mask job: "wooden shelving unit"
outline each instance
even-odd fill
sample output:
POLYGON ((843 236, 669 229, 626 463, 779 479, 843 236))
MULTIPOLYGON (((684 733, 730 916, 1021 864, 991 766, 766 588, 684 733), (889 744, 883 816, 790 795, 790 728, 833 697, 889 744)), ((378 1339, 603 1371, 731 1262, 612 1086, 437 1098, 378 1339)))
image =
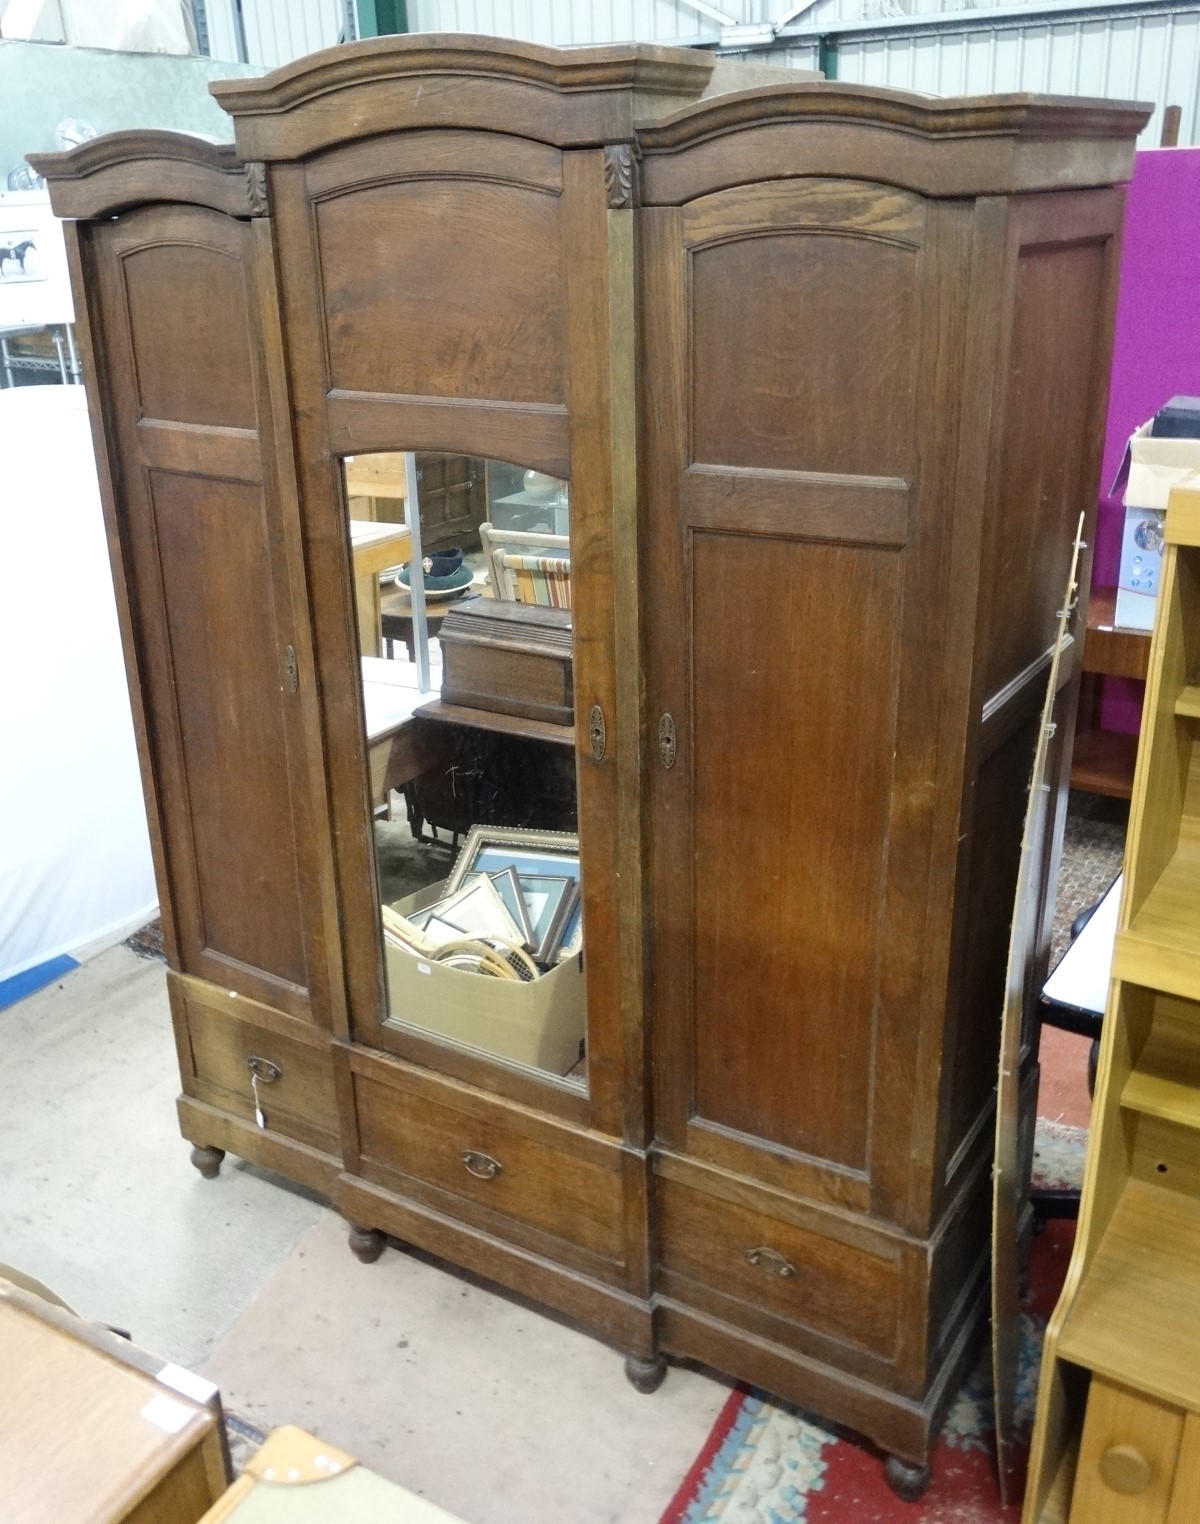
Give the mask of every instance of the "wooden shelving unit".
POLYGON ((1171 495, 1157 623, 1151 649, 1142 739, 1133 788, 1124 889, 1078 1232, 1064 1291, 1047 1333, 1024 1516, 1025 1524, 1192 1524, 1200 1517, 1200 482, 1199 475, 1171 495))

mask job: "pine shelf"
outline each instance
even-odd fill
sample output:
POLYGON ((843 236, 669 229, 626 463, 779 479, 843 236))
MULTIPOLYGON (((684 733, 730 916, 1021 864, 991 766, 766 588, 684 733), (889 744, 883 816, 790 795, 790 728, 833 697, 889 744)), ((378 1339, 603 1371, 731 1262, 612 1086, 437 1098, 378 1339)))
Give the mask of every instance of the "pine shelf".
POLYGON ((1047 1331, 1023 1522, 1027 1524, 1189 1524, 1200 1518, 1200 730, 1193 724, 1200 712, 1200 585, 1200 472, 1171 492, 1165 526, 1166 543, 1131 808, 1123 897, 1093 1108, 1088 1164, 1070 1272, 1047 1331), (1149 1465, 1154 1486, 1123 1487, 1104 1463, 1121 1450, 1149 1465))
POLYGON ((1178 847, 1127 930, 1117 936, 1113 966, 1113 977, 1200 1001, 1200 838, 1191 833, 1181 837, 1178 847))
POLYGON ((1123 1108, 1183 1126, 1200 1129, 1200 1006, 1194 1007, 1160 997, 1149 1035, 1123 1088, 1121 1102, 1123 1108))
POLYGON ((1200 1201, 1194 1195, 1132 1178, 1126 1184, 1087 1274, 1083 1279, 1060 1337, 1057 1355, 1181 1409, 1197 1407, 1200 1364, 1200 1300, 1197 1296, 1197 1268, 1200 1264, 1200 1201))

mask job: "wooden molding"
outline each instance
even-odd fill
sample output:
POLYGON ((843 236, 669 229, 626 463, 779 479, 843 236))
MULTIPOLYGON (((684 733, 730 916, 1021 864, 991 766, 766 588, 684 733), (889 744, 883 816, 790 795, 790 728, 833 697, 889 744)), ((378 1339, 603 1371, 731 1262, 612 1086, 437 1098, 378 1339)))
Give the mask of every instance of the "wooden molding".
POLYGON ((538 138, 558 146, 598 146, 607 140, 632 137, 634 119, 660 115, 680 101, 699 98, 708 84, 715 64, 711 54, 650 44, 563 49, 506 39, 455 34, 415 34, 376 38, 315 53, 256 79, 221 80, 209 86, 218 103, 234 117, 239 148, 245 158, 290 159, 378 133, 426 127, 506 129, 519 105, 534 106, 538 138))
POLYGON ((101 217, 147 202, 176 202, 205 206, 232 216, 247 217, 255 213, 243 164, 232 144, 214 144, 190 134, 158 130, 138 129, 103 134, 66 152, 32 154, 28 160, 49 184, 53 211, 60 217, 86 218, 101 217))
POLYGON ((928 138, 975 136, 1036 136, 1097 137, 1124 140, 1136 136, 1152 115, 1153 105, 1127 101, 1020 93, 958 97, 935 97, 889 88, 821 80, 785 83, 737 91, 691 105, 638 132, 639 143, 646 154, 683 147, 749 124, 760 125, 779 119, 831 120, 892 127, 928 138))
POLYGON ((952 196, 1022 192, 1125 182, 1132 173, 1134 140, 1152 112, 1147 104, 1024 94, 939 99, 886 88, 803 80, 735 92, 696 103, 637 131, 637 146, 642 157, 642 203, 675 205, 736 184, 811 175, 836 176, 862 172, 864 161, 877 163, 876 179, 927 195, 952 196))

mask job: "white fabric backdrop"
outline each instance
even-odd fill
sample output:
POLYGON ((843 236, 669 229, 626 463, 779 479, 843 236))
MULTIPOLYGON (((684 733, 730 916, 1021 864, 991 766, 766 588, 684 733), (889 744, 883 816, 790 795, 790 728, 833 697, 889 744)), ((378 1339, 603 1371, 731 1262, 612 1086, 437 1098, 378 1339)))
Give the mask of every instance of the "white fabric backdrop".
POLYGON ((0 388, 0 980, 151 919, 157 903, 124 667, 83 386, 0 388))

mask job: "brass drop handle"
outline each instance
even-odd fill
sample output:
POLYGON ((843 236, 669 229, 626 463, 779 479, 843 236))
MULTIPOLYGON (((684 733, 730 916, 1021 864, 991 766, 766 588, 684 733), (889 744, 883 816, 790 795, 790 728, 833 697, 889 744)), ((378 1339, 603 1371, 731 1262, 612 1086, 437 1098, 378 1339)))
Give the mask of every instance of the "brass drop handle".
POLYGON ((461 1156, 467 1171, 475 1177, 486 1180, 496 1179, 502 1172, 503 1167, 498 1160, 484 1153, 473 1150, 465 1150, 461 1156))
POLYGON ((248 1058, 247 1063, 251 1076, 260 1083, 269 1084, 278 1081, 282 1076, 282 1070, 278 1065, 262 1057, 253 1055, 248 1058))
POLYGON ((743 1250, 750 1264, 761 1268, 781 1278, 794 1277, 797 1273, 794 1265, 783 1255, 770 1247, 761 1246, 743 1250))
POLYGON ((1102 1478, 1111 1489, 1123 1495, 1134 1496, 1144 1491, 1152 1482, 1154 1475, 1153 1466, 1135 1446, 1128 1444, 1110 1446, 1103 1454, 1100 1461, 1100 1470, 1102 1478))

